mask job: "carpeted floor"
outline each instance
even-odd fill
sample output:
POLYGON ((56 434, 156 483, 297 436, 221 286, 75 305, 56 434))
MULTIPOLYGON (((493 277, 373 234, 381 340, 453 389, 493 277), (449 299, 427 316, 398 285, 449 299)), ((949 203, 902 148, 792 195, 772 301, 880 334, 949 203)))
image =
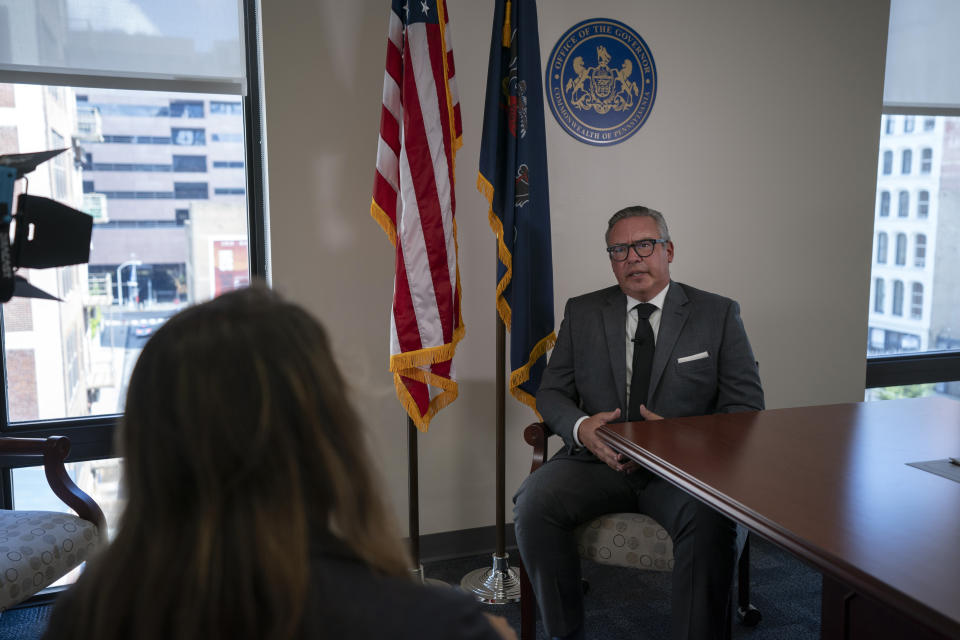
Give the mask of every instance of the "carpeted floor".
MULTIPOLYGON (((822 582, 821 575, 785 552, 753 536, 751 540, 751 600, 764 617, 756 628, 747 628, 734 624, 733 638, 756 640, 812 640, 820 637, 820 601, 822 582)), ((590 584, 585 599, 587 637, 593 640, 669 640, 670 574, 604 566, 588 561, 583 561, 583 577, 590 584)), ((425 564, 425 576, 456 586, 467 572, 491 565, 490 556, 478 556, 425 564)), ((514 628, 519 630, 520 622, 519 604, 488 606, 489 612, 505 616, 514 628)), ((538 620, 537 640, 547 638, 538 620)))
MULTIPOLYGON (((733 638, 758 640, 803 640, 819 638, 821 575, 786 553, 754 537, 751 548, 751 600, 764 616, 759 625, 752 629, 734 626, 733 638)), ((585 599, 588 637, 594 640, 667 640, 669 636, 669 574, 607 567, 584 561, 583 576, 591 584, 585 599)), ((52 606, 41 605, 10 610, 0 615, 0 640, 40 640, 52 606)), ((425 576, 457 586, 464 575, 473 570, 490 566, 490 556, 476 556, 428 563, 425 567, 425 576)), ((505 616, 514 628, 519 630, 520 617, 519 604, 487 607, 491 612, 505 616)), ((538 639, 545 638, 538 622, 538 639)))
POLYGON ((0 640, 38 640, 42 635, 46 627, 49 616, 53 605, 40 605, 9 610, 0 614, 0 640))

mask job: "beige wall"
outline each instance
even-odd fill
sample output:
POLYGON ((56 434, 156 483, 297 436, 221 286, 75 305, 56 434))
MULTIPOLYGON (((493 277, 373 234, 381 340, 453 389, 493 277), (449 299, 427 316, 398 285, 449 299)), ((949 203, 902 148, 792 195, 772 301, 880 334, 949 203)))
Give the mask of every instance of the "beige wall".
MULTIPOLYGON (((601 234, 607 217, 623 205, 643 203, 665 211, 676 243, 674 278, 740 300, 771 408, 862 399, 872 224, 887 14, 887 2, 815 0, 797 2, 685 0, 615 1, 540 0, 540 35, 543 60, 564 30, 583 19, 610 16, 634 27, 651 47, 659 73, 659 90, 650 119, 634 137, 614 147, 597 148, 574 141, 546 112, 552 210, 557 324, 567 297, 612 283, 601 234)), ((392 290, 393 255, 386 238, 368 214, 378 130, 388 11, 388 0, 263 2, 264 69, 274 285, 322 317, 337 342, 337 351, 372 433, 376 457, 399 515, 406 510, 406 450, 404 421, 387 368, 388 319, 392 290)), ((486 221, 486 202, 475 188, 493 2, 449 0, 465 134, 457 164, 463 310, 467 332, 456 356, 461 398, 439 415, 421 441, 421 532, 426 534, 494 523, 494 243, 486 221)), ((507 399, 507 498, 526 475, 530 454, 519 434, 534 415, 519 403, 507 399)))

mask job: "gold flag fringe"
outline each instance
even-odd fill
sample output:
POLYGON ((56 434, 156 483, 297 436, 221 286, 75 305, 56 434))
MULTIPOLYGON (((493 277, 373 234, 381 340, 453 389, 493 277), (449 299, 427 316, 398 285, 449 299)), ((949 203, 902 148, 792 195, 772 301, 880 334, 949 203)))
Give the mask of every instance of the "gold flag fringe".
POLYGON ((503 298, 503 294, 512 279, 512 257, 503 240, 504 232, 502 222, 493 210, 494 187, 491 183, 482 173, 478 173, 477 188, 486 198, 489 204, 488 215, 488 221, 497 241, 497 251, 500 262, 504 264, 506 268, 505 274, 497 284, 496 291, 496 308, 507 329, 511 330, 511 310, 508 302, 503 298))
MULTIPOLYGON (((429 428, 429 423, 437 413, 455 400, 458 396, 458 385, 454 380, 442 379, 450 383, 450 387, 432 399, 429 404, 427 412, 421 417, 418 406, 403 383, 401 374, 397 373, 394 377, 395 388, 400 403, 420 432, 426 433, 429 428)), ((404 376, 411 377, 405 373, 404 376)))
POLYGON ((529 407, 534 411, 538 418, 542 420, 542 417, 537 410, 535 397, 521 389, 520 385, 528 381, 530 376, 530 371, 533 365, 541 358, 546 356, 547 351, 553 348, 556 341, 556 334, 552 331, 549 335, 539 341, 531 351, 529 359, 527 363, 511 373, 509 385, 511 394, 518 400, 529 407))
MULTIPOLYGON (((498 282, 496 292, 496 304, 497 310, 507 329, 511 328, 512 311, 509 304, 502 295, 512 279, 512 256, 503 241, 504 232, 502 222, 493 210, 494 187, 482 173, 478 173, 477 188, 486 198, 489 204, 488 217, 489 223, 496 236, 499 260, 506 266, 506 272, 503 278, 498 282)), ((552 332, 537 343, 531 351, 528 362, 511 373, 509 384, 511 396, 531 408, 540 419, 541 417, 536 408, 535 398, 518 387, 529 380, 530 370, 535 362, 546 355, 556 342, 556 334, 552 332)))
POLYGON ((396 247, 396 229, 394 224, 390 218, 377 203, 372 198, 370 212, 372 217, 384 231, 393 246, 396 247))
POLYGON ((449 67, 447 59, 446 32, 445 0, 440 0, 437 2, 438 14, 438 20, 440 29, 443 67, 443 75, 445 87, 446 100, 446 104, 448 112, 448 120, 450 129, 452 170, 451 175, 455 174, 456 158, 456 152, 463 146, 462 135, 457 135, 452 96, 449 83, 450 78, 449 73, 449 67))
POLYGON ((502 35, 502 46, 508 49, 510 48, 512 39, 511 14, 511 1, 507 0, 505 8, 502 35))

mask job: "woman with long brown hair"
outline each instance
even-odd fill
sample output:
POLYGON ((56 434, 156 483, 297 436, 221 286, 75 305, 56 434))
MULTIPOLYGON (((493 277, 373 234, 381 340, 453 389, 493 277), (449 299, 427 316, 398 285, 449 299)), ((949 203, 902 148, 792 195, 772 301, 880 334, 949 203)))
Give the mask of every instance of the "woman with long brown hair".
POLYGON ((100 640, 216 638, 271 640, 302 638, 474 638, 491 640, 513 634, 502 620, 490 620, 472 600, 451 590, 429 589, 411 582, 408 558, 371 471, 362 424, 347 398, 348 390, 334 362, 325 330, 304 310, 260 286, 225 295, 177 314, 161 327, 143 349, 130 380, 117 446, 124 457, 124 482, 128 500, 114 542, 92 562, 55 609, 46 637, 100 640))

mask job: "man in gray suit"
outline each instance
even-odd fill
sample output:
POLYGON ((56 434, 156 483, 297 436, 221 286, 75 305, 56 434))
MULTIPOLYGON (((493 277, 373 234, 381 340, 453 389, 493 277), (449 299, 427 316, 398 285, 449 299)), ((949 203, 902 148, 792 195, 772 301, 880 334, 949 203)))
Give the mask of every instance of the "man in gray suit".
POLYGON ((650 515, 669 532, 674 544, 675 563, 672 578, 672 636, 675 640, 723 637, 737 548, 735 524, 679 489, 626 459, 600 441, 595 430, 605 423, 764 409, 763 395, 756 363, 739 314, 737 302, 670 280, 669 269, 675 250, 662 214, 638 205, 617 212, 609 221, 606 236, 607 250, 618 285, 570 299, 537 396, 537 408, 550 430, 563 439, 565 447, 524 482, 514 498, 515 529, 521 556, 534 588, 544 625, 551 638, 585 638, 580 568, 573 532, 578 525, 609 512, 640 512, 650 515))

